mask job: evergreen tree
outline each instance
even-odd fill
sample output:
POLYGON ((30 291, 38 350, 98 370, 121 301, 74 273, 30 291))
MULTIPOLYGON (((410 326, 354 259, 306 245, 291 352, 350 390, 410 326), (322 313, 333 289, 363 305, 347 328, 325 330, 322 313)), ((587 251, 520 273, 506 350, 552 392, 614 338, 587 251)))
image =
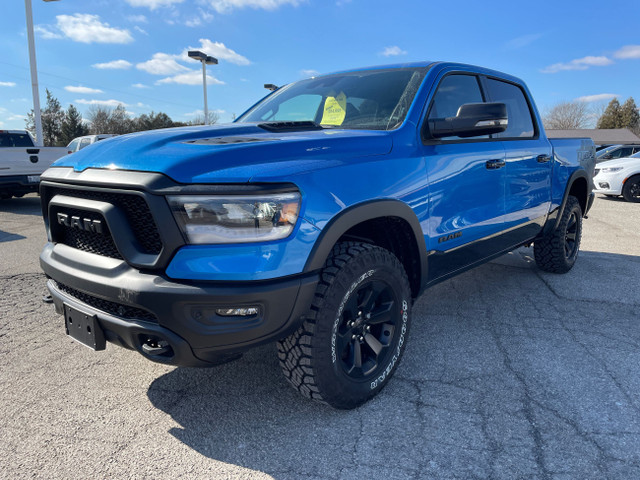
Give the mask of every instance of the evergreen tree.
POLYGON ((67 110, 64 119, 62 123, 60 139, 62 143, 66 145, 71 142, 74 138, 87 135, 89 130, 84 124, 80 112, 71 104, 67 110))
POLYGON ((602 129, 607 129, 622 128, 621 107, 619 102, 617 98, 613 98, 610 102, 602 115, 598 120, 597 124, 597 128, 602 129))
POLYGON ((63 146, 67 144, 61 140, 62 128, 62 124, 65 117, 65 113, 61 106, 60 102, 52 94, 47 88, 46 90, 46 108, 41 112, 44 144, 46 146, 63 146))
POLYGON ((621 124, 621 128, 627 128, 637 134, 640 132, 640 115, 638 111, 638 108, 635 103, 634 99, 631 97, 625 101, 620 110, 621 124))

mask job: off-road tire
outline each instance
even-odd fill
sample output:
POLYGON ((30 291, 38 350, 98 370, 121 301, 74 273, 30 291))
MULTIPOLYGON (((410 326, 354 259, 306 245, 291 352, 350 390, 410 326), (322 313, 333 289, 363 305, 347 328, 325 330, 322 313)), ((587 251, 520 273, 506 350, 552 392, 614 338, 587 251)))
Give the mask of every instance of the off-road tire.
POLYGON ((353 409, 376 395, 388 382, 397 367, 405 345, 410 322, 411 292, 406 272, 397 258, 389 251, 366 243, 344 242, 335 246, 323 268, 312 304, 301 325, 294 333, 278 342, 278 357, 284 374, 288 381, 304 396, 339 409, 353 409))
POLYGON ((534 244, 534 255, 537 266, 544 271, 554 273, 567 273, 573 266, 577 258, 579 251, 582 229, 582 211, 578 199, 569 195, 557 229, 547 236, 543 238, 536 240, 534 244))
POLYGON ((629 178, 625 183, 622 192, 624 199, 629 202, 640 203, 640 175, 636 175, 629 178))

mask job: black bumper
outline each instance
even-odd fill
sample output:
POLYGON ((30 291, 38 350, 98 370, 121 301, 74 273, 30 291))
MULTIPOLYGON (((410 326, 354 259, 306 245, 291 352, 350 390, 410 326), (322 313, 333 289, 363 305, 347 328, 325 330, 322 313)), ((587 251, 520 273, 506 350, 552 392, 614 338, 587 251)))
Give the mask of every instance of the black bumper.
POLYGON ((50 279, 48 285, 58 313, 62 313, 64 304, 96 317, 108 341, 137 351, 153 361, 175 365, 202 366, 223 361, 254 346, 282 338, 298 327, 301 317, 310 306, 318 280, 318 275, 297 276, 275 281, 236 282, 177 282, 155 273, 146 273, 130 267, 126 262, 76 250, 65 245, 48 243, 40 256, 41 267, 50 279), (258 307, 259 314, 243 317, 218 316, 216 308, 258 307), (150 354, 144 346, 149 340, 167 342, 170 347, 169 352, 160 355, 150 354))
MULTIPOLYGON (((18 176, 4 176, 0 177, 0 196, 20 195, 35 192, 37 192, 39 187, 39 182, 33 182, 29 180, 29 176, 25 175, 20 175, 18 176)), ((33 177, 38 177, 40 176, 34 173, 33 177)))

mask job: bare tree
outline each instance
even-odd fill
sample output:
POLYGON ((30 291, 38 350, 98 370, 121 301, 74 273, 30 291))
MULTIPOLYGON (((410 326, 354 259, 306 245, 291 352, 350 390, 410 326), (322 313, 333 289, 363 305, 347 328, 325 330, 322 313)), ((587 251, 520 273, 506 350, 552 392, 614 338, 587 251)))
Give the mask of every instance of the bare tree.
POLYGON ((547 111, 543 118, 543 122, 546 129, 580 129, 587 128, 592 121, 593 117, 586 102, 572 101, 569 102, 560 102, 547 111))
MULTIPOLYGON (((186 125, 204 125, 204 114, 200 115, 195 115, 190 121, 186 122, 186 125)), ((208 112, 209 121, 209 125, 212 125, 218 123, 220 117, 219 114, 213 111, 208 112)))

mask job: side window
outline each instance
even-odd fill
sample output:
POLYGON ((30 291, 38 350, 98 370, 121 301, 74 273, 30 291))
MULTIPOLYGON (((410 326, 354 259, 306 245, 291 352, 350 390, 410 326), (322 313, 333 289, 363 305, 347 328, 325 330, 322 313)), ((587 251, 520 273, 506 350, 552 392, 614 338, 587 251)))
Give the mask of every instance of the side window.
POLYGON ((524 93, 521 88, 513 84, 493 79, 487 79, 488 94, 491 102, 498 102, 506 104, 508 117, 508 126, 506 131, 494 135, 495 138, 530 138, 534 136, 534 126, 530 109, 525 97, 524 93))
MULTIPOLYGON (((483 103, 484 101, 477 77, 473 75, 454 74, 447 76, 441 81, 433 98, 429 113, 428 119, 455 117, 459 109, 463 104, 472 103, 483 103)), ((461 137, 446 137, 441 140, 455 140, 461 137)), ((471 138, 488 138, 487 136, 471 138)))
POLYGON ((74 152, 76 151, 79 141, 78 139, 74 139, 67 147, 69 151, 74 152))
POLYGON ((79 150, 80 150, 90 145, 91 143, 91 139, 89 138, 84 138, 80 140, 79 150))

